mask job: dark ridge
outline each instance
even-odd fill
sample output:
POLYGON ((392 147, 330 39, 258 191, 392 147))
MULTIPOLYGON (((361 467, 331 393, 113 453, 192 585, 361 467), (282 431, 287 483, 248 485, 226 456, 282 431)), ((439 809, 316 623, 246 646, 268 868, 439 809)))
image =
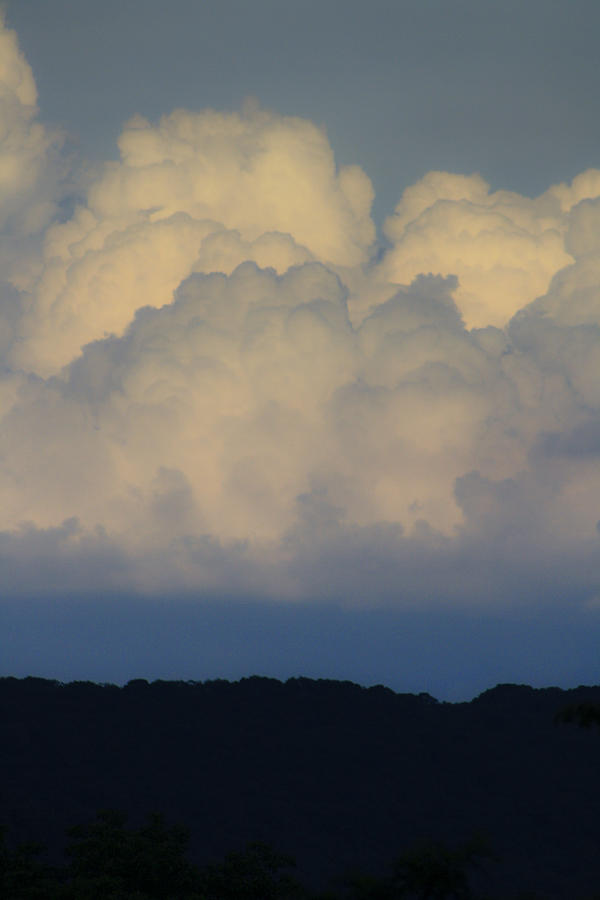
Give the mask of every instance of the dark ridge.
POLYGON ((349 867, 380 873, 397 854, 419 839, 433 839, 455 844, 483 831, 500 860, 487 866, 481 886, 490 897, 509 897, 533 889, 548 899, 583 897, 600 886, 600 788, 597 778, 600 732, 555 720, 564 708, 600 704, 600 687, 534 689, 525 685, 500 685, 465 703, 439 702, 429 695, 400 694, 380 685, 368 688, 349 682, 295 678, 285 681, 255 676, 237 681, 131 681, 123 687, 87 682, 62 683, 38 678, 0 678, 1 772, 0 818, 13 841, 45 841, 54 857, 62 852, 64 828, 93 819, 98 808, 122 809, 136 825, 154 810, 190 828, 192 859, 202 864, 257 839, 297 858, 299 875, 311 886, 322 886, 349 867))

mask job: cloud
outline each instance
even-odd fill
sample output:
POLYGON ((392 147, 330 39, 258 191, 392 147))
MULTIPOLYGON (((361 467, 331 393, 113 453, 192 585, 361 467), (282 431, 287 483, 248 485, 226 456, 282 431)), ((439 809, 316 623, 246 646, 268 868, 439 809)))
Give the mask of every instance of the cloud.
POLYGON ((37 91, 31 68, 20 50, 15 32, 7 28, 0 10, 0 353, 4 356, 15 339, 25 299, 21 294, 41 271, 42 261, 41 246, 46 228, 58 217, 70 168, 63 153, 63 137, 59 129, 48 129, 37 120, 37 91))
POLYGON ((394 246, 381 265, 381 277, 390 282, 407 283, 421 272, 457 276, 460 283, 454 297, 469 327, 503 327, 518 310, 546 292, 554 275, 573 261, 573 256, 580 254, 594 227, 588 220, 586 201, 600 195, 600 171, 591 170, 577 177, 571 185, 556 185, 534 200, 505 190, 490 193, 488 184, 478 175, 465 176, 442 172, 430 172, 416 184, 406 189, 393 215, 386 220, 385 233, 394 246))
POLYGON ((303 119, 279 116, 248 102, 241 113, 175 111, 154 126, 139 116, 129 122, 119 140, 121 162, 107 164, 97 180, 89 186, 85 205, 79 206, 70 220, 48 228, 45 244, 45 266, 39 278, 28 283, 31 299, 10 359, 13 365, 46 376, 70 362, 86 343, 112 333, 121 335, 140 305, 158 306, 170 302, 177 286, 193 271, 229 271, 248 258, 278 271, 309 259, 319 259, 336 266, 357 266, 366 261, 376 233, 369 213, 374 193, 368 178, 357 165, 337 169, 325 132, 303 119))
POLYGON ((508 597, 546 597, 567 586, 585 603, 598 592, 600 361, 600 173, 590 171, 533 199, 502 191, 492 193, 480 177, 431 172, 405 192, 385 230, 392 247, 375 261, 371 182, 358 166, 337 168, 325 133, 308 121, 268 112, 251 103, 238 113, 176 111, 156 124, 134 117, 120 137, 121 161, 106 164, 71 214, 60 218, 47 197, 61 196, 52 168, 51 138, 35 121, 35 86, 12 33, 3 29, 4 121, 13 147, 35 147, 8 201, 4 235, 15 253, 2 294, 0 397, 0 565, 13 592, 84 590, 85 584, 150 593, 179 590, 292 599, 323 597, 361 603, 506 603, 508 597), (15 248, 34 222, 37 249, 21 255, 15 248))
MULTIPOLYGON (((0 241, 9 243, 10 251, 14 250, 14 237, 24 241, 48 225, 57 212, 57 154, 63 141, 60 133, 46 128, 36 120, 37 108, 37 90, 31 69, 19 48, 16 33, 7 28, 0 13, 0 241)), ((21 273, 14 265, 13 253, 2 249, 3 276, 6 277, 6 267, 13 270, 13 276, 17 281, 21 273)))

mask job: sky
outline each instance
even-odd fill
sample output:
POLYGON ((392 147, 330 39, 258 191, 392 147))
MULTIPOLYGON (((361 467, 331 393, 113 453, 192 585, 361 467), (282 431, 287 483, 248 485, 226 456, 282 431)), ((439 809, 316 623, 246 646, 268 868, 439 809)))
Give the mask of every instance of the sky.
POLYGON ((21 0, 4 4, 0 44, 0 674, 123 683, 131 678, 331 677, 464 701, 501 681, 568 687, 600 681, 600 130, 597 47, 600 10, 595 2, 457 0, 244 2, 21 0))

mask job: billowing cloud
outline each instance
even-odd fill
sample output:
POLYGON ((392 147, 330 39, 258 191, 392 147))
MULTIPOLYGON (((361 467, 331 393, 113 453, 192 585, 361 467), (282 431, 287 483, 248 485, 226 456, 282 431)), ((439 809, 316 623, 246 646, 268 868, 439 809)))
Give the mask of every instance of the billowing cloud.
POLYGON ((504 190, 490 193, 488 184, 478 175, 465 176, 433 171, 416 184, 406 189, 394 213, 385 223, 385 234, 394 245, 382 264, 382 274, 387 281, 406 283, 422 272, 457 275, 459 283, 455 298, 469 327, 504 326, 518 310, 546 292, 554 275, 573 261, 573 256, 580 254, 588 227, 586 215, 578 206, 583 201, 600 196, 600 171, 591 170, 577 177, 570 186, 559 184, 533 200, 504 190), (579 211, 571 217, 571 211, 577 206, 579 211))
POLYGON ((63 140, 60 131, 47 129, 37 119, 37 91, 31 68, 19 48, 16 33, 5 26, 3 16, 0 10, 0 305, 0 354, 4 355, 15 339, 23 301, 18 290, 26 289, 33 279, 39 276, 42 263, 41 243, 46 229, 59 215, 59 204, 68 169, 61 155, 63 140))
POLYGON ((37 90, 31 69, 20 50, 15 32, 6 27, 0 13, 0 240, 9 242, 11 254, 2 246, 3 278, 7 276, 7 267, 17 282, 22 276, 16 264, 14 238, 24 240, 47 226, 57 213, 57 181, 56 154, 62 142, 59 132, 51 132, 36 120, 37 108, 37 90))
POLYGON ((175 111, 155 126, 138 116, 127 125, 120 139, 121 162, 108 164, 88 189, 86 205, 79 206, 71 220, 48 228, 45 245, 46 264, 39 278, 28 285, 31 300, 10 358, 13 364, 47 376, 71 361, 85 344, 109 333, 122 334, 140 305, 160 306, 171 301, 175 288, 193 271, 229 271, 248 258, 278 271, 310 259, 319 259, 336 266, 356 266, 366 261, 376 233, 369 214, 373 195, 369 179, 357 165, 336 169, 331 148, 323 131, 306 120, 275 115, 249 102, 241 113, 175 111))
MULTIPOLYGON (((14 264, 21 273, 3 288, 3 367, 0 382, 0 560, 13 590, 82 589, 88 571, 97 585, 157 592, 168 588, 294 598, 326 596, 376 602, 500 602, 570 583, 584 602, 597 595, 600 504, 600 172, 588 172, 533 199, 489 189, 481 177, 431 173, 406 191, 385 229, 392 246, 375 262, 371 182, 358 166, 337 168, 325 133, 308 121, 272 114, 251 103, 239 113, 175 111, 155 125, 135 117, 120 136, 121 161, 105 165, 69 218, 58 220, 30 164, 12 184, 4 227, 11 240, 33 225, 44 235, 35 265, 24 266, 14 243, 14 264)), ((12 33, 2 31, 8 62, 0 72, 7 103, 3 121, 15 147, 33 135, 40 172, 50 163, 50 138, 35 122, 35 86, 12 33)))

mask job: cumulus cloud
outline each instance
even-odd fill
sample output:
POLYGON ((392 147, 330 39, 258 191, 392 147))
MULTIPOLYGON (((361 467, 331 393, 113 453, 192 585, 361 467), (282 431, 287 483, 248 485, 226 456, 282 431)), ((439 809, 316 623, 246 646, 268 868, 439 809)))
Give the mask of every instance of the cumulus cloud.
POLYGON ((430 172, 416 184, 406 189, 394 213, 385 223, 385 233, 394 246, 381 265, 381 277, 388 281, 406 283, 422 272, 457 275, 459 283, 455 298, 469 327, 504 326, 518 310, 546 292, 554 275, 573 261, 573 256, 581 253, 587 226, 575 223, 587 214, 577 205, 600 194, 600 171, 590 171, 577 177, 571 185, 554 186, 537 198, 532 199, 507 191, 490 192, 488 184, 478 175, 464 176, 441 172, 430 172), (576 205, 579 212, 570 215, 576 205))
POLYGON ((370 215, 373 192, 369 179, 357 165, 337 169, 325 132, 305 120, 277 115, 249 102, 241 113, 175 111, 154 126, 139 116, 128 123, 119 140, 121 162, 107 164, 99 178, 89 186, 85 205, 79 206, 71 220, 48 228, 45 245, 45 266, 39 278, 28 285, 31 299, 10 359, 13 365, 48 376, 72 360, 86 343, 112 333, 122 334, 140 305, 160 306, 171 301, 175 288, 194 271, 230 271, 248 258, 278 271, 313 258, 338 266, 358 266, 366 261, 376 233, 370 215))
MULTIPOLYGON (((0 239, 6 241, 16 238, 24 239, 38 232, 50 223, 57 210, 57 152, 62 142, 59 131, 50 131, 37 121, 37 91, 31 68, 18 47, 17 33, 7 28, 0 13, 0 239)), ((6 278, 6 268, 13 270, 13 277, 18 281, 21 274, 15 267, 14 255, 3 248, 2 263, 6 278)), ((14 250, 14 239, 9 245, 14 250)))
POLYGON ((24 301, 21 293, 41 271, 42 259, 41 246, 45 230, 58 215, 69 169, 62 154, 63 138, 59 130, 46 128, 37 119, 37 91, 31 68, 21 52, 15 32, 7 28, 0 10, 0 352, 3 356, 15 339, 24 301))
MULTIPOLYGON (((29 162, 6 200, 5 232, 11 241, 33 227, 42 235, 36 264, 25 266, 16 248, 4 291, 0 397, 0 563, 14 591, 82 589, 87 572, 94 583, 148 592, 178 589, 295 598, 317 596, 416 603, 442 599, 471 602, 576 584, 583 600, 598 592, 598 523, 600 519, 600 172, 588 172, 533 199, 490 189, 481 177, 431 173, 405 191, 385 230, 392 246, 373 260, 372 187, 358 166, 337 168, 325 132, 305 120, 277 115, 250 103, 239 113, 176 111, 156 124, 135 117, 120 136, 121 160, 106 165, 68 219, 57 219, 44 185, 29 162)), ((51 139, 35 122, 35 85, 12 32, 3 29, 2 115, 13 146, 35 145, 40 172, 49 164, 51 139)))

